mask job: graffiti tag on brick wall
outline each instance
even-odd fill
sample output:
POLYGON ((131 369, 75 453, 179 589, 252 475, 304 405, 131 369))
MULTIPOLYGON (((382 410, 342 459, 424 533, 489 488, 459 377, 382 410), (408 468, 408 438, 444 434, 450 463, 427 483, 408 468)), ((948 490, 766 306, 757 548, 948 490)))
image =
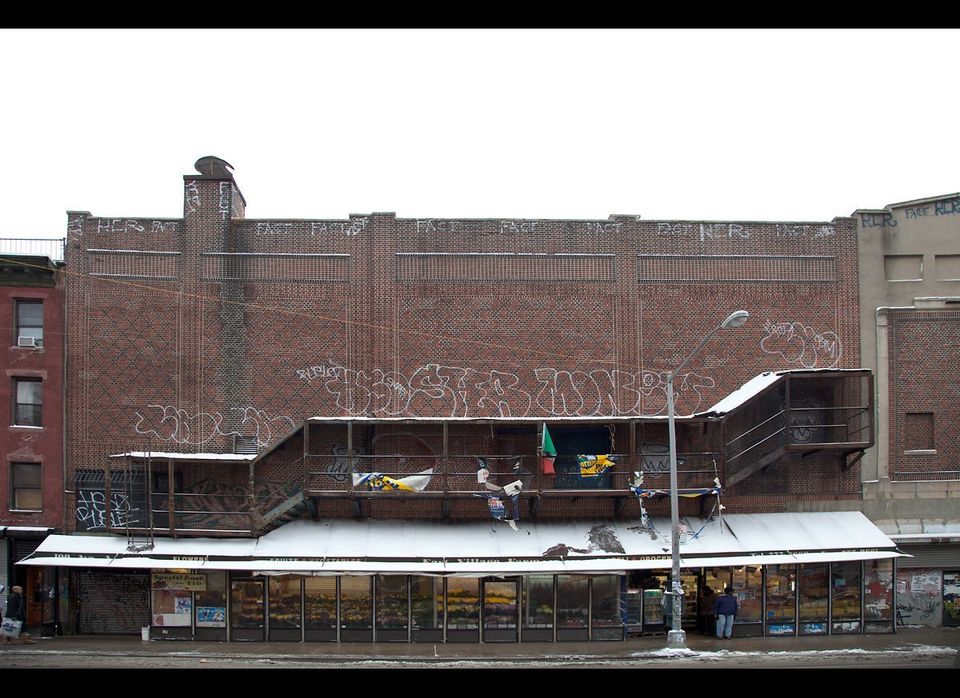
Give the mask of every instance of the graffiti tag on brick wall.
POLYGON ((345 222, 341 221, 337 222, 311 222, 310 227, 310 235, 313 236, 331 234, 337 234, 349 237, 354 237, 360 234, 366 230, 368 223, 368 217, 364 217, 345 222))
MULTIPOLYGON (((107 511, 105 493, 101 491, 84 489, 77 492, 76 517, 79 526, 87 530, 107 528, 107 511)), ((126 495, 121 492, 111 492, 109 527, 122 527, 136 523, 135 511, 131 507, 126 495)))
POLYGON ((224 415, 219 412, 200 412, 193 414, 169 405, 147 405, 146 415, 137 411, 134 430, 137 434, 149 436, 165 443, 174 443, 184 445, 202 445, 217 437, 255 437, 258 446, 263 447, 292 431, 295 426, 291 417, 280 415, 272 416, 266 411, 250 406, 229 409, 241 426, 235 430, 224 429, 224 415))
POLYGON ((68 221, 68 240, 79 242, 83 236, 84 219, 79 216, 71 216, 68 221))
MULTIPOLYGON (((560 416, 602 416, 638 414, 643 400, 648 414, 660 414, 666 411, 667 371, 649 371, 630 372, 617 370, 567 371, 549 367, 534 369, 534 378, 539 387, 533 393, 523 389, 520 377, 512 372, 430 364, 419 367, 410 375, 376 369, 368 373, 329 363, 295 370, 297 377, 309 384, 322 383, 329 394, 334 396, 338 407, 354 416, 367 415, 392 416, 432 414, 444 414, 453 417, 483 416, 522 417, 532 414, 560 416)), ((675 383, 679 413, 694 412, 702 406, 704 390, 715 388, 714 379, 689 371, 679 377, 675 383)))
POLYGON ((458 231, 460 227, 459 221, 455 221, 431 219, 416 219, 416 229, 418 234, 423 233, 450 234, 458 231))
POLYGON ((535 232, 541 223, 539 220, 501 220, 499 223, 499 234, 530 234, 535 232))
POLYGON ((192 214, 200 210, 201 206, 201 202, 196 181, 190 181, 185 183, 185 205, 187 214, 192 214))
POLYGON ((219 199, 218 206, 222 221, 230 219, 232 195, 231 187, 229 182, 221 182, 219 186, 219 199))
POLYGON ((761 350, 768 354, 778 354, 787 364, 797 364, 805 368, 832 368, 838 364, 842 355, 842 344, 838 336, 832 332, 817 333, 810 327, 798 322, 783 322, 775 323, 768 320, 764 326, 765 335, 760 344, 761 350))
POLYGON ((777 238, 796 239, 810 238, 814 239, 832 237, 836 236, 836 228, 832 225, 787 224, 776 224, 776 234, 777 238))

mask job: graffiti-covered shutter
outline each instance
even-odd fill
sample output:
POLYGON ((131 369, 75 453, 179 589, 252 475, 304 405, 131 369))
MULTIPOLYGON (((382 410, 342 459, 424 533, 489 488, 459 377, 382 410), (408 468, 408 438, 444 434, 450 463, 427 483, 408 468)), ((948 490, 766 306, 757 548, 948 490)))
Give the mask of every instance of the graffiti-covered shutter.
POLYGON ((149 573, 138 571, 116 572, 105 572, 94 570, 80 570, 78 577, 78 633, 83 634, 139 634, 141 628, 150 624, 149 589, 149 573))

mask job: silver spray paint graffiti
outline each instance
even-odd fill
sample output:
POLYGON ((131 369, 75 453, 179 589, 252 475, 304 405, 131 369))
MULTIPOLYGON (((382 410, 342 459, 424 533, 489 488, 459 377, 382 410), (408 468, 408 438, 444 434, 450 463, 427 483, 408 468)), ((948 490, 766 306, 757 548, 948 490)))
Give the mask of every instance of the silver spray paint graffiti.
POLYGON ((838 364, 842 355, 842 344, 838 336, 833 332, 817 332, 811 327, 798 322, 785 322, 775 323, 768 320, 764 326, 765 336, 760 343, 761 350, 768 354, 778 354, 787 364, 796 364, 808 369, 819 368, 833 368, 838 364))
POLYGON ((200 412, 193 414, 172 405, 147 405, 146 414, 136 412, 135 433, 156 439, 161 442, 185 445, 203 445, 218 437, 254 437, 258 446, 266 446, 296 428, 291 417, 280 415, 272 416, 265 411, 251 406, 230 408, 241 424, 237 430, 229 430, 223 427, 225 416, 219 412, 200 412))
MULTIPOLYGON (((330 363, 295 370, 297 377, 309 384, 322 384, 328 393, 335 396, 336 406, 352 415, 394 416, 426 414, 442 414, 454 417, 488 416, 521 417, 533 414, 560 416, 601 416, 638 414, 643 401, 648 414, 660 414, 666 411, 666 371, 648 371, 631 372, 616 370, 567 371, 549 367, 534 369, 534 376, 539 387, 532 393, 522 389, 519 375, 511 372, 429 364, 419 367, 409 376, 399 372, 385 372, 377 368, 371 372, 353 370, 330 363)), ((714 379, 689 371, 677 380, 678 410, 682 413, 692 413, 704 406, 702 390, 714 389, 714 379)))

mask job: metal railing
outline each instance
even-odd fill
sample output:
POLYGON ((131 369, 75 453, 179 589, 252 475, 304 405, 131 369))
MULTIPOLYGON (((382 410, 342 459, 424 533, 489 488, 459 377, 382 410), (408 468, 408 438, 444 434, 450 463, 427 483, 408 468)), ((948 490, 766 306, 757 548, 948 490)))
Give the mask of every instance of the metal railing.
POLYGON ((64 262, 64 251, 66 239, 6 238, 0 238, 0 258, 4 255, 39 256, 45 256, 54 261, 64 262))

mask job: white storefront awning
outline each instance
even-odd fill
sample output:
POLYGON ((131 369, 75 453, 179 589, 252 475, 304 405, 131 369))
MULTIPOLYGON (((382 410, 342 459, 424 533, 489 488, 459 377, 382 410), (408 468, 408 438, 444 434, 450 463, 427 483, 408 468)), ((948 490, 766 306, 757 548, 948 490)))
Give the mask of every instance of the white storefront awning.
MULTIPOLYGON (((259 538, 227 539, 157 539, 151 550, 129 551, 126 537, 107 535, 49 535, 34 553, 16 564, 141 569, 246 570, 267 574, 353 575, 408 574, 471 576, 530 574, 598 574, 671 567, 670 520, 653 518, 647 528, 638 521, 569 522, 519 522, 517 531, 500 522, 472 522, 340 519, 319 521, 296 520, 259 538)), ((900 556, 895 544, 858 511, 728 515, 721 519, 682 519, 680 548, 682 568, 882 559, 900 556)))

